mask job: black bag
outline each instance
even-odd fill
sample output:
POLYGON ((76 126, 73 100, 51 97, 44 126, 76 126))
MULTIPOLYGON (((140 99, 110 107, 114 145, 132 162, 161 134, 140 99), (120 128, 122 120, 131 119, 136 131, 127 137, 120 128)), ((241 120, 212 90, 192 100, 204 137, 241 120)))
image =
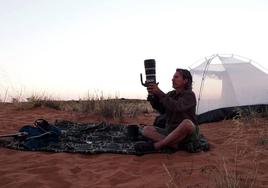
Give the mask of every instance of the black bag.
POLYGON ((156 117, 154 122, 153 125, 160 128, 165 128, 166 122, 166 114, 161 114, 156 117))
POLYGON ((41 149, 39 148, 45 147, 51 144, 58 143, 59 141, 59 136, 61 135, 61 131, 56 127, 48 123, 46 120, 42 119, 38 119, 34 122, 34 126, 30 125, 23 126, 19 131, 20 132, 26 132, 27 134, 27 138, 23 140, 20 141, 20 145, 26 149, 32 150, 37 149, 41 149))

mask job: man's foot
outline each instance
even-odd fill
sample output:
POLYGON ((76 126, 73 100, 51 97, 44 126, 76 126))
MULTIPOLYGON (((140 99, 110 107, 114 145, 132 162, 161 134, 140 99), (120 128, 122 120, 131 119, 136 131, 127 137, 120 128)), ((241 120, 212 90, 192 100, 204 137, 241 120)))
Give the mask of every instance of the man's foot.
POLYGON ((139 142, 134 145, 135 151, 140 152, 152 152, 157 150, 155 148, 153 142, 139 142))

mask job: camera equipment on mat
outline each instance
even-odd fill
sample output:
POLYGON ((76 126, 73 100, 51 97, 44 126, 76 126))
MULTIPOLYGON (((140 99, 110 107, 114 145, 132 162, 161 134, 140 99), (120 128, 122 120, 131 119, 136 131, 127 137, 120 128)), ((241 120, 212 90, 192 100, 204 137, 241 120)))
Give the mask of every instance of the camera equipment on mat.
POLYGON ((144 59, 144 64, 145 70, 146 80, 144 84, 143 80, 142 73, 140 74, 141 84, 146 87, 147 87, 149 83, 156 83, 156 77, 155 64, 155 60, 153 59, 146 59, 145 61, 144 59))
POLYGON ((139 129, 138 125, 134 124, 131 124, 127 125, 127 135, 130 140, 134 141, 138 138, 139 134, 139 129))

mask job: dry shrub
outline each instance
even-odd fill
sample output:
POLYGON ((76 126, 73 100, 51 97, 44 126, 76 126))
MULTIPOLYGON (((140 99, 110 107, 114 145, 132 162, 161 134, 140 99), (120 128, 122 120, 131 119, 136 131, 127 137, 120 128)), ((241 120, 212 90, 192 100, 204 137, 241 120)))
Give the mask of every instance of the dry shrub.
POLYGON ((151 106, 148 101, 142 100, 132 100, 131 102, 131 100, 125 103, 124 104, 124 110, 125 114, 129 117, 135 117, 141 114, 154 112, 154 110, 151 106))
POLYGON ((237 125, 238 129, 245 128, 245 127, 250 128, 254 128, 254 129, 258 136, 256 141, 257 145, 264 145, 268 144, 268 136, 266 130, 265 132, 261 126, 260 125, 262 124, 260 120, 268 117, 268 113, 266 105, 261 111, 257 111, 253 108, 249 108, 245 110, 242 110, 238 111, 238 115, 233 118, 233 122, 237 125))
POLYGON ((219 164, 217 172, 215 179, 216 187, 219 188, 252 188, 256 187, 256 183, 258 171, 258 163, 256 159, 254 159, 250 165, 249 170, 242 174, 238 169, 239 161, 241 161, 243 157, 244 153, 243 151, 238 152, 237 148, 237 144, 234 158, 234 162, 227 162, 223 156, 222 160, 219 164))
POLYGON ((169 178, 169 180, 166 184, 167 187, 170 188, 175 188, 182 187, 180 186, 182 185, 175 180, 179 179, 180 175, 179 177, 178 174, 176 170, 172 170, 172 171, 168 168, 166 164, 162 163, 162 165, 165 171, 169 178))
POLYGON ((96 113, 100 115, 101 115, 106 118, 110 118, 117 119, 117 118, 121 119, 123 116, 124 110, 122 105, 118 99, 106 99, 98 101, 96 108, 96 113))
POLYGON ((38 107, 47 107, 52 108, 58 110, 62 110, 71 112, 92 113, 102 116, 106 118, 121 119, 125 116, 130 117, 135 117, 140 114, 152 112, 154 111, 148 101, 135 99, 119 99, 116 95, 114 98, 108 97, 104 97, 103 92, 99 95, 92 95, 88 94, 87 98, 76 100, 64 101, 56 100, 46 95, 38 95, 34 94, 27 98, 27 102, 22 102, 21 96, 13 99, 13 104, 20 110, 28 109, 38 107))
POLYGON ((47 107, 52 108, 58 110, 62 109, 61 108, 61 101, 58 101, 54 99, 51 97, 46 96, 42 96, 32 95, 31 97, 27 98, 27 100, 31 105, 33 107, 47 107))

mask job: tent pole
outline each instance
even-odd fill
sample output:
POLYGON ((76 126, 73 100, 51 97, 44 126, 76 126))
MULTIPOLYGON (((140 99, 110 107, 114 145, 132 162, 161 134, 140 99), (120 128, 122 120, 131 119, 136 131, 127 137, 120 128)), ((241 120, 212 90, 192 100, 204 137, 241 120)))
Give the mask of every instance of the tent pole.
POLYGON ((198 98, 196 111, 197 111, 196 113, 198 114, 200 100, 201 98, 203 88, 205 79, 207 73, 208 67, 211 62, 217 55, 213 55, 212 57, 208 59, 206 58, 205 58, 207 62, 206 63, 204 71, 202 75, 202 79, 200 87, 199 92, 198 98))

